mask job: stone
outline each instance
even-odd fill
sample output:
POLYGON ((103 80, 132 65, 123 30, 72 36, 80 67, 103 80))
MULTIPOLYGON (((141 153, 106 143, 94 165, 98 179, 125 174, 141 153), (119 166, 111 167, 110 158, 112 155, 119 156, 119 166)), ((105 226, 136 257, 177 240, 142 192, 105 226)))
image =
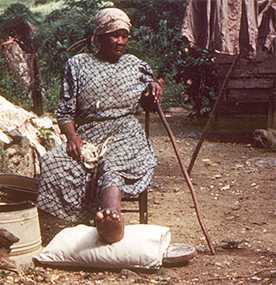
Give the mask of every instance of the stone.
POLYGON ((33 117, 35 118, 31 118, 31 121, 36 128, 40 128, 51 129, 53 128, 53 123, 51 119, 47 117, 33 117))
POLYGON ((0 132, 0 142, 4 143, 5 144, 10 144, 12 142, 12 138, 4 133, 1 129, 0 132))

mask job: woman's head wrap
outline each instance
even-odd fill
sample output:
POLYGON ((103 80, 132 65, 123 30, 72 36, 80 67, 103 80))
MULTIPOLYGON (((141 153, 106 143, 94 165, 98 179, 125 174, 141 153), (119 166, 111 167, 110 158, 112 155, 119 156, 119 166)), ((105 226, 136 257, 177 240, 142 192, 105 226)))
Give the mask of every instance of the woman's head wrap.
POLYGON ((94 34, 96 36, 122 29, 127 30, 129 33, 131 26, 131 22, 127 14, 123 11, 117 8, 107 8, 100 10, 96 15, 96 28, 94 34))

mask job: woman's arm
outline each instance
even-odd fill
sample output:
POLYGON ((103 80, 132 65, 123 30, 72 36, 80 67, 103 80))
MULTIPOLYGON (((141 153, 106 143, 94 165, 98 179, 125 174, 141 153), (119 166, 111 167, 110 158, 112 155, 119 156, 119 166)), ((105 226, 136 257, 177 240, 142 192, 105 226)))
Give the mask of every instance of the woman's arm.
POLYGON ((61 87, 59 101, 57 110, 56 115, 60 129, 65 135, 67 139, 67 144, 66 149, 68 154, 74 159, 79 161, 81 158, 81 147, 82 143, 81 139, 77 133, 75 127, 75 115, 77 112, 77 106, 78 84, 78 69, 74 60, 73 59, 69 59, 65 66, 63 82, 62 81, 61 87))
POLYGON ((66 122, 62 127, 62 131, 65 135, 67 139, 67 141, 66 150, 69 156, 78 161, 82 160, 81 159, 81 151, 82 141, 75 129, 75 126, 73 122, 66 122))
POLYGON ((140 103, 143 109, 150 112, 154 112, 157 110, 156 105, 156 104, 160 102, 160 99, 162 95, 165 81, 161 78, 157 80, 155 80, 152 69, 151 68, 148 64, 142 61, 140 65, 139 69, 142 75, 141 77, 141 81, 147 84, 147 86, 142 95, 140 99, 140 103))

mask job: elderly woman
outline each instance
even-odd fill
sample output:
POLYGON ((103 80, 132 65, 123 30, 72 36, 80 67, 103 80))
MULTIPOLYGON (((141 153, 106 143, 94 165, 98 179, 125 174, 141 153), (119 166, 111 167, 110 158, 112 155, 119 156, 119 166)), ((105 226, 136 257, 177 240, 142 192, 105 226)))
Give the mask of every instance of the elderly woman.
POLYGON ((100 235, 106 242, 111 243, 119 240, 123 237, 124 225, 121 209, 121 196, 126 195, 136 195, 145 190, 151 180, 156 162, 152 147, 148 142, 143 129, 134 115, 142 96, 148 95, 153 96, 158 100, 162 91, 160 85, 154 80, 151 68, 143 61, 132 55, 124 53, 128 42, 128 37, 131 26, 130 19, 123 11, 116 8, 107 8, 100 11, 96 17, 96 30, 92 38, 98 48, 97 54, 79 54, 69 59, 66 65, 57 112, 57 118, 59 125, 67 139, 67 143, 46 154, 41 160, 41 177, 39 187, 38 207, 58 217, 71 221, 82 221, 91 216, 96 203, 98 211, 94 212, 96 226, 100 235), (106 143, 106 151, 97 164, 97 169, 92 171, 88 169, 83 162, 82 149, 85 141, 98 145, 106 143), (96 170, 96 184, 92 180, 96 170))

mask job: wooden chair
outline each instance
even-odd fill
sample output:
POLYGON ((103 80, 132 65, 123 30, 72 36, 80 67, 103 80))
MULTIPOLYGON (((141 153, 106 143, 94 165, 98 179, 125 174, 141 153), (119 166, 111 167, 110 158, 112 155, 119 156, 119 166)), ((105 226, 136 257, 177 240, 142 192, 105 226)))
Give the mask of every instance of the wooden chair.
MULTIPOLYGON (((148 222, 148 189, 147 189, 138 195, 133 197, 126 197, 121 200, 124 202, 130 202, 138 204, 136 208, 123 208, 122 211, 124 213, 139 213, 139 223, 142 224, 147 224, 148 222)), ((150 116, 148 111, 145 111, 145 120, 144 118, 145 131, 147 139, 149 138, 149 130, 150 120, 150 116)))
MULTIPOLYGON (((136 197, 133 197, 123 198, 122 201, 129 202, 134 202, 138 203, 138 208, 134 209, 122 209, 122 212, 138 212, 139 214, 139 220, 140 224, 147 224, 148 222, 148 189, 147 189, 144 191, 136 197)), ((148 111, 145 111, 145 131, 147 139, 149 138, 149 132, 150 116, 148 111)))
MULTIPOLYGON (((35 201, 37 196, 38 182, 38 178, 33 178, 14 174, 10 174, 0 173, 0 190, 4 191, 13 201, 19 201, 26 200, 35 201)), ((125 202, 134 202, 138 203, 138 207, 134 209, 123 209, 122 212, 135 212, 139 213, 139 222, 142 224, 148 224, 148 191, 147 189, 136 197, 130 197, 121 199, 125 202)), ((147 138, 149 137, 149 114, 147 111, 145 114, 145 130, 147 138)))

